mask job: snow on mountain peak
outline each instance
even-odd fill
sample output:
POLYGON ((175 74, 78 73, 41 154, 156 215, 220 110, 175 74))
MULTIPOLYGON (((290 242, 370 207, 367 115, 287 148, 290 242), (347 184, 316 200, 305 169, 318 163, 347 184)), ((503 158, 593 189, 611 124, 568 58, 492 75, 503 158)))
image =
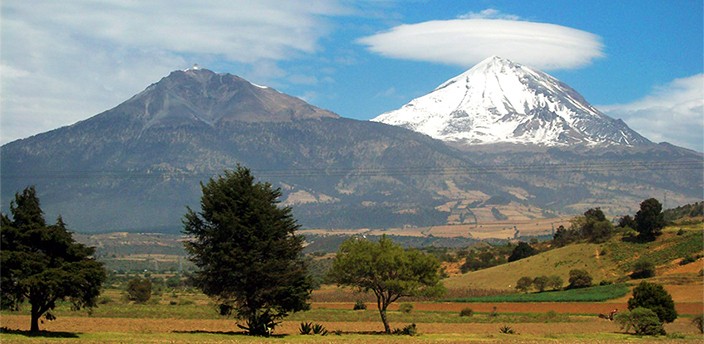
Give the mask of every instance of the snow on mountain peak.
POLYGON ((573 89, 550 75, 497 56, 492 56, 482 61, 467 71, 443 83, 430 93, 413 100, 399 109, 377 116, 373 121, 405 127, 441 140, 472 144, 513 143, 555 146, 574 144, 596 145, 601 144, 614 144, 635 145, 650 142, 621 122, 608 117, 593 107, 573 89))

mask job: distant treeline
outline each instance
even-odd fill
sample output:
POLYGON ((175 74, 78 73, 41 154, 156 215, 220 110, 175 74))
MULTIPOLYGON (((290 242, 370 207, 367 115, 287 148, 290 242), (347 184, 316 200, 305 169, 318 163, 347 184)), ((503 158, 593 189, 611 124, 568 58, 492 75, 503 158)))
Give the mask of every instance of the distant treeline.
POLYGON ((666 221, 671 222, 684 218, 704 216, 704 202, 696 202, 694 203, 681 206, 672 209, 668 209, 663 211, 664 217, 666 221))

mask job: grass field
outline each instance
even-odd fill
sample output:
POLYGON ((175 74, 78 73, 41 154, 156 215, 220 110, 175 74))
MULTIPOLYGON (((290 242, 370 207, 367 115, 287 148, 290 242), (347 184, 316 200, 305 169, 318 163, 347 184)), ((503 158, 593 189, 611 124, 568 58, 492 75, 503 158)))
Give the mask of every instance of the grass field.
POLYGON ((389 317, 392 328, 401 328, 412 323, 416 324, 420 335, 411 337, 379 334, 383 329, 373 298, 333 286, 325 286, 313 294, 312 310, 291 315, 277 327, 274 337, 265 339, 248 337, 239 332, 235 320, 220 317, 213 302, 201 293, 183 291, 162 293, 144 306, 126 302, 120 290, 110 289, 104 291, 98 307, 88 314, 84 311, 72 311, 65 303, 56 309, 56 321, 44 321, 39 327, 46 331, 39 336, 28 336, 29 318, 27 309, 19 312, 0 312, 0 343, 7 343, 375 343, 383 344, 406 343, 635 343, 703 343, 704 338, 691 323, 692 317, 704 312, 704 281, 700 273, 704 265, 704 258, 685 265, 678 264, 683 257, 704 253, 704 232, 699 225, 669 227, 656 242, 644 243, 618 237, 604 244, 577 244, 548 251, 542 254, 492 268, 455 276, 444 280, 450 297, 484 295, 461 300, 470 302, 434 302, 430 300, 404 300, 391 304, 389 317), (657 276, 648 280, 662 284, 673 297, 679 316, 676 322, 664 325, 668 336, 638 337, 623 333, 616 323, 597 318, 596 314, 625 309, 630 288, 639 281, 627 279, 633 262, 643 257, 651 259, 657 266, 657 276), (520 276, 559 275, 566 281, 570 269, 585 269, 591 274, 595 283, 605 280, 628 282, 590 288, 556 292, 517 294, 512 286, 520 276), (300 322, 313 322, 323 324, 331 333, 326 336, 305 336, 298 333, 300 322), (354 300, 365 299, 369 308, 365 311, 352 311, 354 300), (412 302, 413 310, 409 313, 400 312, 398 307, 401 302, 412 302), (462 317, 459 311, 471 307, 474 315, 462 317), (502 326, 509 326, 516 334, 499 333, 502 326))
POLYGON ((625 284, 613 284, 611 285, 597 286, 586 288, 555 291, 548 291, 540 293, 514 294, 487 296, 466 298, 448 299, 443 301, 458 302, 597 302, 610 300, 622 297, 629 292, 629 287, 625 284))

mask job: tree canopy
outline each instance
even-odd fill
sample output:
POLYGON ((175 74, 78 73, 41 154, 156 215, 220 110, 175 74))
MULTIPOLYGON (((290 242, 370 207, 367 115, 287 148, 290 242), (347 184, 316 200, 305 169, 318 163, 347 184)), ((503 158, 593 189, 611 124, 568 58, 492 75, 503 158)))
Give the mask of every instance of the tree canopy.
POLYGON ((633 289, 632 297, 628 301, 628 308, 632 310, 636 308, 641 307, 649 309, 656 313, 661 322, 672 322, 677 318, 677 314, 674 303, 670 294, 661 285, 644 281, 633 289))
POLYGON ((661 203, 656 198, 649 198, 640 203, 640 209, 636 214, 634 218, 636 225, 636 229, 643 238, 651 240, 663 233, 662 232, 662 228, 666 225, 665 221, 661 203))
POLYGON ((200 269, 194 274, 193 281, 207 295, 217 300, 221 314, 226 315, 234 314, 237 318, 246 322, 245 326, 237 324, 250 334, 268 336, 280 320, 290 313, 307 309, 312 286, 302 254, 303 237, 294 234, 299 227, 289 207, 278 207, 278 199, 281 195, 280 189, 273 189, 269 183, 256 182, 249 169, 239 165, 235 171, 226 171, 224 176, 209 180, 207 184, 202 184, 201 212, 196 212, 189 208, 184 220, 184 233, 192 238, 184 244, 190 259, 200 269))
POLYGON ((75 242, 60 216, 55 225, 47 225, 34 186, 24 189, 22 193, 17 193, 10 205, 11 219, 7 214, 2 214, 0 230, 1 243, 0 260, 0 293, 3 309, 18 310, 26 300, 31 306, 30 331, 39 332, 39 320, 43 314, 48 321, 56 317, 50 312, 55 308, 57 301, 68 300, 75 309, 95 307, 102 283, 106 280, 106 273, 102 264, 93 259, 94 248, 75 242))
POLYGON ((340 285, 354 287, 361 291, 366 292, 372 291, 377 298, 377 305, 386 333, 391 332, 387 317, 387 307, 401 297, 412 296, 438 296, 443 294, 445 290, 440 281, 440 263, 435 257, 413 249, 407 250, 396 244, 385 235, 377 243, 357 237, 352 237, 343 242, 334 260, 330 275, 333 280, 340 285))
POLYGON ((514 249, 511 254, 508 258, 508 262, 511 262, 525 258, 536 254, 538 251, 527 243, 521 241, 514 249))

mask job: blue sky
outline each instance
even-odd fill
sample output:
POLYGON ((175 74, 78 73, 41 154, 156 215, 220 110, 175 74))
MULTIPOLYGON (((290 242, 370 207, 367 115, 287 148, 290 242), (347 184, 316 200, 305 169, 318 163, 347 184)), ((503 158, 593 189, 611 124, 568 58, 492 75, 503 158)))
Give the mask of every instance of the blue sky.
POLYGON ((653 1, 529 1, 281 1, 189 1, 177 0, 129 1, 34 1, 6 0, 1 2, 0 81, 0 144, 77 122, 113 107, 177 69, 186 69, 195 63, 217 72, 236 74, 258 84, 267 85, 347 117, 366 120, 399 107, 493 54, 545 71, 576 89, 591 103, 612 117, 623 119, 628 125, 655 142, 665 141, 704 152, 704 19, 703 0, 653 1))

